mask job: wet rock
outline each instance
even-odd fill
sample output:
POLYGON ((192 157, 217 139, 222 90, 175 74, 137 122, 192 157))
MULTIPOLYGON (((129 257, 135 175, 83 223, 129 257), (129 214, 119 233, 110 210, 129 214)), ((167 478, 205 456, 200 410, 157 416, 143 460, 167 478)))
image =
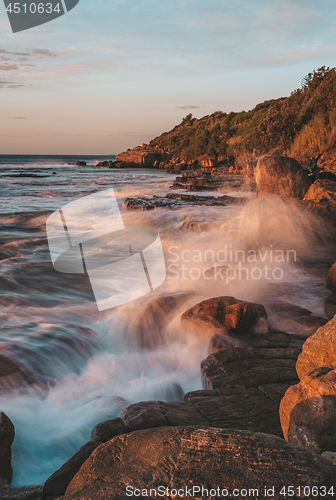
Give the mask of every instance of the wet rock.
POLYGON ((208 426, 209 424, 207 418, 200 414, 196 407, 189 402, 182 401, 180 402, 168 402, 170 403, 159 402, 162 411, 167 420, 169 426, 186 426, 195 425, 208 426))
POLYGON ((43 486, 29 486, 31 487, 15 488, 7 488, 1 491, 0 488, 0 495, 1 500, 42 500, 42 494, 43 486))
POLYGON ((128 335, 136 341, 137 345, 143 348, 151 349, 165 343, 165 327, 169 322, 175 313, 179 311, 182 306, 194 295, 194 292, 179 292, 154 296, 149 299, 147 297, 138 302, 138 306, 134 314, 132 314, 129 320, 128 335))
POLYGON ((163 197, 157 197, 147 198, 143 197, 135 198, 126 198, 123 205, 129 210, 151 210, 157 208, 171 208, 171 209, 189 206, 226 206, 230 204, 238 204, 246 202, 247 198, 232 197, 225 195, 217 197, 211 196, 183 195, 182 194, 170 193, 163 197))
MULTIPOLYGON (((279 416, 279 403, 273 399, 273 395, 268 395, 260 388, 253 388, 238 387, 234 388, 223 388, 216 390, 203 390, 190 392, 185 395, 185 400, 195 407, 199 413, 211 427, 216 427, 226 429, 232 429, 247 430, 255 432, 263 432, 283 437, 279 416)), ((283 386, 280 400, 288 388, 288 384, 283 386)))
POLYGON ((131 431, 138 430, 153 428, 158 427, 167 426, 168 422, 158 402, 156 401, 146 401, 144 402, 136 403, 129 406, 122 412, 120 416, 127 426, 131 431))
POLYGON ((289 388, 286 393, 280 404, 280 416, 283 432, 285 439, 301 447, 320 453, 324 451, 336 451, 336 371, 329 368, 317 368, 303 375, 300 383, 289 388))
POLYGON ((304 340, 301 336, 289 334, 287 333, 269 328, 267 332, 263 333, 234 336, 234 335, 219 333, 214 335, 209 342, 209 349, 208 347, 209 354, 225 349, 233 347, 244 347, 249 349, 260 348, 297 348, 299 353, 301 351, 304 340))
POLYGON ((49 500, 56 498, 64 494, 68 486, 72 479, 84 463, 90 456, 92 453, 101 443, 90 441, 81 447, 79 451, 77 452, 59 469, 50 476, 45 483, 43 490, 43 498, 49 500))
POLYGON ((202 397, 203 408, 198 407, 197 400, 189 399, 190 395, 186 395, 185 399, 195 404, 200 412, 204 412, 208 421, 212 424, 226 428, 236 428, 270 433, 282 437, 282 433, 279 416, 279 404, 287 389, 298 381, 295 369, 295 363, 304 341, 282 332, 272 331, 266 334, 240 335, 240 336, 217 334, 213 336, 208 349, 213 353, 200 363, 204 387, 218 392, 212 392, 210 399, 206 391, 199 391, 199 395, 195 392, 195 397, 202 397))
POLYGON ((302 352, 298 357, 296 367, 297 373, 300 379, 307 373, 316 368, 323 367, 328 367, 332 369, 336 369, 336 316, 323 326, 318 329, 315 334, 307 339, 303 346, 302 352))
POLYGON ((247 302, 227 296, 209 299, 197 304, 183 313, 181 319, 183 326, 189 329, 193 329, 207 335, 212 335, 219 332, 230 332, 236 334, 246 334, 253 330, 256 326, 266 319, 267 315, 265 309, 262 305, 247 302))
MULTIPOLYGON (((99 447, 84 464, 68 486, 64 500, 105 500, 126 498, 126 486, 139 489, 143 497, 147 494, 141 490, 157 489, 161 485, 170 488, 191 488, 197 484, 210 489, 218 486, 232 490, 236 488, 259 488, 259 498, 265 498, 264 491, 265 485, 274 486, 278 494, 283 485, 332 486, 335 472, 334 466, 327 460, 314 453, 303 450, 274 436, 246 431, 230 431, 212 428, 177 427, 141 431, 117 437, 99 447)), ((200 498, 205 496, 196 491, 189 498, 200 498)))
POLYGON ((295 159, 283 156, 267 155, 259 157, 255 172, 255 176, 257 188, 260 192, 278 193, 282 196, 303 199, 310 186, 310 182, 307 173, 295 159))
POLYGON ((248 348, 232 347, 210 355, 206 359, 201 362, 201 370, 205 387, 214 389, 225 387, 258 387, 265 384, 284 383, 292 384, 297 382, 297 377, 295 369, 295 364, 300 348, 289 348, 285 349, 277 348, 257 348, 252 350, 248 348))
POLYGON ((98 423, 93 429, 91 433, 91 439, 96 442, 101 442, 99 443, 105 442, 111 439, 116 436, 124 434, 131 430, 127 427, 122 419, 118 417, 104 422, 98 423))
POLYGON ((336 292, 336 263, 334 263, 332 267, 330 269, 327 276, 326 280, 326 284, 327 288, 333 292, 336 292))
POLYGON ((78 161, 74 164, 77 166, 86 166, 86 162, 84 161, 78 161))
POLYGON ((37 380, 17 363, 13 360, 6 356, 0 354, 0 392, 8 390, 13 388, 17 388, 27 384, 29 385, 37 382, 37 380))
POLYGON ((11 446, 14 439, 15 435, 14 425, 4 412, 0 412, 0 488, 7 485, 11 483, 12 477, 13 472, 11 462, 11 446))
POLYGON ((135 431, 159 427, 173 426, 200 425, 205 426, 209 425, 206 417, 202 416, 195 406, 189 402, 181 401, 166 402, 158 401, 143 401, 129 406, 122 412, 121 417, 97 424, 93 430, 91 436, 94 441, 105 442, 118 435, 124 434, 135 431))

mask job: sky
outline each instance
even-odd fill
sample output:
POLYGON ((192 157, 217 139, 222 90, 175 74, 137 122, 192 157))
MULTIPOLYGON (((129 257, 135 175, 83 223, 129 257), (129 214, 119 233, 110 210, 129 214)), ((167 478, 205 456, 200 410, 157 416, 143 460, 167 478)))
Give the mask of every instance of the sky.
POLYGON ((174 127, 189 113, 198 118, 220 110, 224 112, 248 110, 264 100, 287 96, 301 85, 302 77, 322 66, 336 67, 336 0, 80 0, 77 6, 65 15, 43 25, 17 33, 12 33, 3 1, 0 5, 0 154, 115 154, 149 140, 174 127))

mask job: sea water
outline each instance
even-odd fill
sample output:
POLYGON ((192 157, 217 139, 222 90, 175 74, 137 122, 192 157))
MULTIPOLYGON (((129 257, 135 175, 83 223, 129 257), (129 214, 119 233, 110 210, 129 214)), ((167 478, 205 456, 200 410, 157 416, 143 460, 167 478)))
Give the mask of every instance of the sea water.
POLYGON ((161 208, 149 211, 128 211, 122 204, 127 197, 148 196, 165 196, 169 191, 174 177, 162 170, 146 169, 112 169, 95 166, 99 161, 115 157, 23 156, 0 156, 0 353, 18 363, 31 377, 30 384, 18 389, 2 388, 0 407, 14 423, 16 435, 13 447, 14 486, 41 484, 90 438, 91 430, 98 422, 116 417, 129 404, 145 400, 178 401, 185 392, 201 389, 200 361, 207 356, 209 340, 205 335, 184 330, 180 323, 181 313, 190 306, 210 297, 227 295, 264 304, 269 312, 269 323, 290 333, 305 333, 310 327, 292 317, 279 314, 288 305, 304 308, 308 314, 325 319, 324 307, 328 294, 325 285, 325 276, 334 255, 335 247, 332 230, 315 216, 308 215, 299 203, 288 203, 273 195, 256 197, 248 180, 240 188, 224 189, 216 193, 199 193, 217 196, 224 194, 245 197, 245 204, 234 203, 224 207, 186 206, 174 209, 161 208), (135 308, 132 303, 99 313, 87 275, 57 273, 52 266, 47 242, 45 223, 51 213, 79 197, 114 187, 124 224, 156 227, 159 232, 165 254, 167 280, 135 308), (161 325, 161 331, 137 331, 137 317, 154 297, 188 291, 188 296, 161 325), (190 230, 183 224, 189 220, 199 221, 190 230), (87 166, 73 166, 77 160, 86 160, 87 166))

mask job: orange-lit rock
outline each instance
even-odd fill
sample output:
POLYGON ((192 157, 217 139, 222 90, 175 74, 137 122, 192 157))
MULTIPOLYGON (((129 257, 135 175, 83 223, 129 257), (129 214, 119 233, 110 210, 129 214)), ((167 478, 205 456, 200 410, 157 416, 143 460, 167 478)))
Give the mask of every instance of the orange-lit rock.
POLYGON ((323 367, 328 367, 332 369, 336 369, 336 316, 323 326, 318 329, 315 334, 308 338, 304 344, 302 350, 302 352, 298 357, 296 365, 296 371, 301 381, 303 376, 310 371, 316 368, 323 367))
MULTIPOLYGON (((135 432, 117 437, 97 448, 81 468, 68 486, 63 500, 109 500, 126 498, 126 486, 130 494, 136 487, 143 499, 147 495, 140 490, 157 489, 160 486, 176 489, 200 485, 208 489, 220 487, 232 490, 236 488, 259 488, 259 498, 264 498, 264 485, 274 486, 278 494, 283 485, 332 486, 335 475, 335 467, 331 462, 315 454, 299 448, 275 436, 245 431, 230 431, 212 428, 183 427, 167 428, 168 427, 135 432)), ((205 494, 196 491, 188 497, 194 499, 205 498, 205 494)))
POLYGON ((286 393, 280 404, 280 418, 283 432, 285 439, 304 448, 321 453, 324 451, 336 451, 336 370, 321 367, 323 368, 316 368, 303 376, 300 383, 289 388, 286 393))
POLYGON ((207 335, 212 335, 219 332, 230 332, 236 334, 247 334, 252 330, 260 323, 267 318, 266 310, 262 305, 243 301, 229 296, 223 296, 209 299, 197 304, 183 313, 181 319, 183 326, 189 329, 193 329, 207 335))
POLYGON ((310 185, 310 181, 307 173, 295 159, 283 156, 267 155, 259 157, 255 172, 255 176, 257 187, 260 192, 277 193, 282 196, 303 199, 310 185))

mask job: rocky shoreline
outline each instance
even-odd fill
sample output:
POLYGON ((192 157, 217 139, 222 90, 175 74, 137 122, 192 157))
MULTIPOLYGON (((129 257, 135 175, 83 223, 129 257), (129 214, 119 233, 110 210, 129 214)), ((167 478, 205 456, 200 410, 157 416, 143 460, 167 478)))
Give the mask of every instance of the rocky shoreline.
MULTIPOLYGON (((312 336, 308 334, 296 335, 272 328, 268 323, 269 306, 243 301, 237 297, 217 296, 193 305, 184 311, 180 318, 183 328, 202 333, 208 346, 208 357, 201 362, 203 390, 188 392, 175 402, 145 401, 128 406, 118 417, 97 424, 92 431, 92 439, 47 480, 43 487, 14 490, 4 487, 11 481, 10 447, 15 435, 10 420, 2 413, 0 421, 0 463, 6 464, 0 470, 4 488, 1 498, 8 500, 21 499, 118 499, 125 498, 125 486, 133 486, 145 491, 163 484, 171 488, 194 485, 212 486, 223 485, 230 489, 247 487, 260 489, 260 498, 266 498, 264 486, 279 488, 273 498, 282 498, 279 487, 292 484, 310 487, 333 487, 336 495, 336 468, 333 462, 336 451, 336 341, 335 306, 328 318, 312 316, 309 310, 286 304, 274 304, 284 316, 303 324, 310 323, 312 336)), ((162 197, 126 199, 125 204, 128 210, 153 210, 158 207, 175 209, 187 205, 223 206, 233 203, 243 203, 245 198, 214 195, 227 181, 227 173, 250 175, 250 170, 207 159, 206 164, 181 162, 179 158, 172 159, 164 152, 137 148, 118 156, 114 164, 100 165, 114 168, 139 167, 163 168, 175 174, 186 171, 174 181, 172 189, 195 191, 214 191, 213 196, 175 193, 162 197)), ((300 204, 308 211, 313 210, 334 227, 336 220, 336 182, 324 178, 313 181, 296 161, 286 157, 262 156, 255 167, 255 180, 258 192, 274 193, 300 204)), ((327 286, 332 292, 336 292, 336 274, 334 266, 327 277, 327 286)), ((170 297, 170 309, 161 308, 163 315, 180 303, 180 297, 170 297)), ((165 302, 166 297, 154 297, 148 311, 158 301, 165 302)), ((232 177, 232 185, 240 185, 239 178, 232 177)), ((191 498, 203 498, 197 491, 191 498)), ((305 498, 316 498, 311 491, 305 498)))

